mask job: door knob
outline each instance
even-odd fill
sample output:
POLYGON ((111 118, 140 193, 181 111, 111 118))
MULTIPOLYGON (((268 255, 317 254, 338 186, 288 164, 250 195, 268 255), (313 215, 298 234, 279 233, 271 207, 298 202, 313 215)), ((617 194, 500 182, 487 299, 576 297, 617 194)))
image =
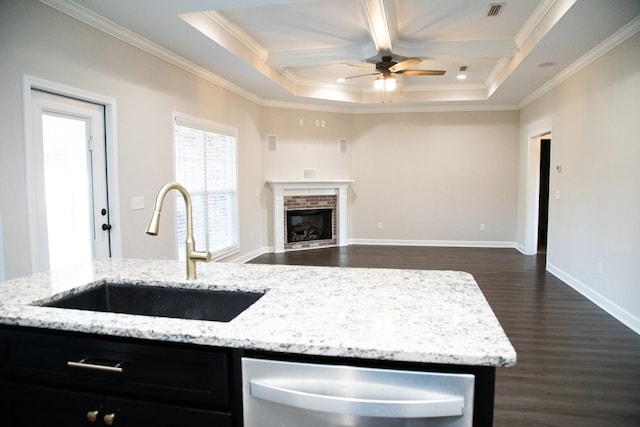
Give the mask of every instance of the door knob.
POLYGON ((113 227, 109 224, 105 224, 107 223, 103 224, 102 224, 101 228, 103 229, 101 230, 109 230, 113 227))
POLYGON ((111 414, 106 414, 103 418, 105 424, 108 425, 112 425, 115 419, 115 413, 109 413, 111 414))

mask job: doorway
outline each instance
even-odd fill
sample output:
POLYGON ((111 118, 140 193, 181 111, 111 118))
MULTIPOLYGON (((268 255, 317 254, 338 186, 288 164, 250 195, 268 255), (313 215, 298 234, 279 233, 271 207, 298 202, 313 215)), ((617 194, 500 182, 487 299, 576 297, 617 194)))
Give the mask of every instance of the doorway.
POLYGON ((526 156, 526 188, 524 216, 524 229, 523 244, 517 248, 526 255, 534 255, 540 253, 546 254, 549 246, 549 224, 550 180, 552 137, 551 129, 531 134, 528 140, 526 156))
POLYGON ((35 224, 32 243, 36 245, 37 261, 37 270, 58 269, 96 258, 111 257, 109 193, 107 183, 107 162, 105 124, 105 109, 103 105, 32 89, 30 94, 32 147, 31 157, 35 224))
POLYGON ((546 253, 548 236, 549 193, 550 171, 550 161, 551 139, 544 136, 540 141, 539 189, 538 204, 538 208, 537 253, 546 253))

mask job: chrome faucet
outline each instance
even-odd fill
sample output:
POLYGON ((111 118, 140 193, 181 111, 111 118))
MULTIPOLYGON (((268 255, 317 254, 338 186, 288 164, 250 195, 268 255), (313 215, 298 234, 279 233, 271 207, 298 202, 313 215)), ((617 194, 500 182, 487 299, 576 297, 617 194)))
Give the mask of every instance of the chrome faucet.
POLYGON ((166 195, 170 190, 174 189, 180 192, 185 202, 186 208, 186 239, 185 243, 186 247, 186 266, 187 280, 194 280, 197 278, 196 271, 196 261, 210 262, 211 258, 211 254, 207 251, 196 251, 192 225, 192 207, 190 195, 184 186, 176 182, 172 182, 165 185, 160 189, 156 198, 152 217, 146 229, 146 233, 154 236, 158 234, 160 215, 164 199, 166 195))

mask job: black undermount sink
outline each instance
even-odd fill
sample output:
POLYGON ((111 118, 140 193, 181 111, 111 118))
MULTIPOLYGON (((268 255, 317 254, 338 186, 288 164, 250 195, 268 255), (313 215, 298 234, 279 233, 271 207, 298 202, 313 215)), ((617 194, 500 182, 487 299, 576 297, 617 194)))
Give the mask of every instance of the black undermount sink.
POLYGON ((44 304, 42 306, 106 312, 123 313, 150 316, 228 322, 236 317, 265 294, 261 293, 224 291, 127 284, 104 283, 96 287, 44 304))

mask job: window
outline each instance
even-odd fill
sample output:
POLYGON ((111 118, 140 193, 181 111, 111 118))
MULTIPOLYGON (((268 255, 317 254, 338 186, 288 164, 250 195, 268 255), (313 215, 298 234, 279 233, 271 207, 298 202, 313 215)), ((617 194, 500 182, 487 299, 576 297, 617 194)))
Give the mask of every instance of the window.
MULTIPOLYGON (((237 129, 187 116, 175 115, 175 167, 176 181, 185 186, 190 193, 193 207, 193 230, 197 250, 209 250, 214 258, 219 258, 238 250, 237 146, 236 141, 237 129)), ((186 239, 186 220, 185 205, 180 194, 176 193, 177 201, 177 240, 179 259, 184 260, 184 243, 186 239)))

